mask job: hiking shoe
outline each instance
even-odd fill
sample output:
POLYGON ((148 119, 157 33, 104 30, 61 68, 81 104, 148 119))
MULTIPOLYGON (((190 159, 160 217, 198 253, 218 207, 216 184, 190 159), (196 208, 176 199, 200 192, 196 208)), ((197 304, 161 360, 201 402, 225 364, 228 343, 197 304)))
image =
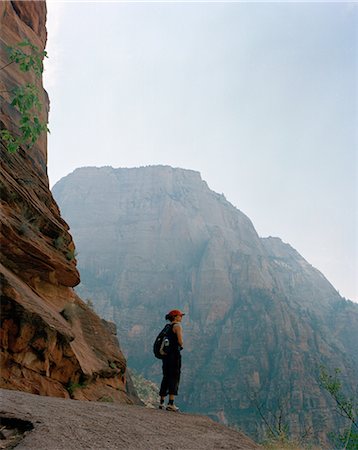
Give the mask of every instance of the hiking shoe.
POLYGON ((160 410, 164 410, 165 409, 165 405, 163 404, 159 404, 159 408, 160 410))
POLYGON ((179 412, 179 408, 174 405, 167 405, 166 410, 169 411, 175 412, 179 412))

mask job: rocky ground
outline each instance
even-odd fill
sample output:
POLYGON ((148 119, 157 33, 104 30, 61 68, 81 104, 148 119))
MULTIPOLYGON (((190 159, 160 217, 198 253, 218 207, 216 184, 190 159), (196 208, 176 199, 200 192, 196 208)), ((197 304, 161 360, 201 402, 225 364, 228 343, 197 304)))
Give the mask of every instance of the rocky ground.
POLYGON ((205 417, 180 413, 174 413, 132 405, 71 400, 41 396, 15 391, 1 389, 0 394, 0 415, 1 419, 0 436, 0 448, 15 448, 19 450, 76 450, 89 449, 164 450, 237 449, 248 450, 261 448, 243 434, 218 424, 205 417))

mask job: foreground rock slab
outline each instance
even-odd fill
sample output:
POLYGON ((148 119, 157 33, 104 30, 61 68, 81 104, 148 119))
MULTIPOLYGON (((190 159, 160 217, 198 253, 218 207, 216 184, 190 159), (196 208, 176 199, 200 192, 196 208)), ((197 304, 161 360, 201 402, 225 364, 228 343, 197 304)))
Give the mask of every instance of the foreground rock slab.
POLYGON ((15 424, 21 422, 28 425, 28 430, 24 432, 23 438, 16 447, 17 450, 25 449, 48 450, 96 449, 157 450, 165 449, 170 450, 231 449, 253 450, 261 448, 243 434, 216 423, 205 417, 180 413, 173 413, 151 409, 139 406, 97 402, 81 401, 41 396, 16 391, 0 389, 0 417, 8 420, 13 419, 15 424))

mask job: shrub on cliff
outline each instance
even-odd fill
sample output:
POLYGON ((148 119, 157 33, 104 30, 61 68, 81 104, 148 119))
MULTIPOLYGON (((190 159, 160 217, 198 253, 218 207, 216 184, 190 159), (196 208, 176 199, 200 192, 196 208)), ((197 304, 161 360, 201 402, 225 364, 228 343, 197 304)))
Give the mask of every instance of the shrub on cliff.
MULTIPOLYGON (((42 105, 39 99, 39 92, 36 86, 30 82, 12 89, 9 93, 11 94, 11 106, 15 107, 20 113, 20 118, 18 123, 19 135, 6 129, 0 131, 0 136, 3 146, 11 153, 16 152, 22 146, 29 148, 33 145, 44 131, 49 131, 47 127, 47 123, 42 123, 38 116, 42 109, 42 105)), ((0 71, 14 63, 18 64, 20 71, 25 72, 33 71, 37 77, 40 77, 43 71, 43 58, 48 56, 46 51, 40 52, 37 47, 27 40, 23 40, 14 47, 7 47, 8 52, 9 62, 0 69, 0 71)), ((1 91, 3 93, 9 91, 1 91)))

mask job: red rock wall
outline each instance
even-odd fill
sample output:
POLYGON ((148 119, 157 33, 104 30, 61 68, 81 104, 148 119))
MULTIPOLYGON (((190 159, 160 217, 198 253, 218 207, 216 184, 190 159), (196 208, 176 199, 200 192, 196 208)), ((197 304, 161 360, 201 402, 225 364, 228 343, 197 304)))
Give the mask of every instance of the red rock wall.
MULTIPOLYGON (((2 142, 1 149, 0 197, 1 201, 0 271, 1 279, 1 387, 45 395, 94 400, 102 398, 125 402, 138 401, 134 392, 128 393, 126 378, 126 362, 118 346, 114 331, 77 297, 72 288, 79 283, 79 275, 73 255, 75 248, 68 226, 61 217, 59 209, 50 192, 47 174, 47 138, 44 132, 32 148, 20 148, 15 154, 10 154, 2 142)), ((18 131, 19 113, 11 104, 10 89, 31 82, 39 88, 42 106, 41 121, 47 121, 49 106, 48 96, 42 85, 42 81, 33 72, 23 73, 15 63, 7 65, 9 61, 6 48, 27 39, 42 51, 46 43, 46 3, 40 1, 14 2, 6 1, 0 3, 0 71, 1 129, 6 128, 16 135, 18 131)))

